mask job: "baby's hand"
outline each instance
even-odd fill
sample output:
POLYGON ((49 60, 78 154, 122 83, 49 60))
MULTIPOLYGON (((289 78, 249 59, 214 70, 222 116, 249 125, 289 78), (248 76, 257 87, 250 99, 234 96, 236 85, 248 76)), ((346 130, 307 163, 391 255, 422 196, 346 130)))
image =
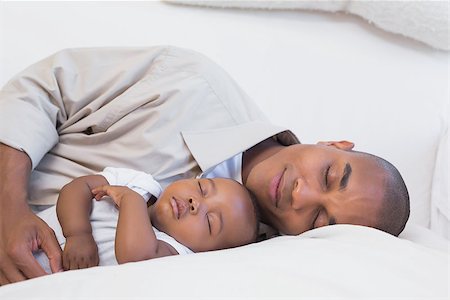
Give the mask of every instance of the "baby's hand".
POLYGON ((140 200, 138 201, 143 201, 143 199, 141 195, 136 192, 125 186, 119 186, 105 185, 96 188, 92 190, 92 192, 96 200, 101 200, 102 197, 106 195, 112 198, 112 199, 119 208, 121 203, 125 198, 127 201, 131 201, 127 199, 131 199, 135 198, 140 200))
POLYGON ((64 270, 70 270, 81 269, 96 266, 99 264, 99 258, 97 245, 91 233, 84 234, 76 235, 66 237, 66 243, 63 252, 63 264, 64 270))

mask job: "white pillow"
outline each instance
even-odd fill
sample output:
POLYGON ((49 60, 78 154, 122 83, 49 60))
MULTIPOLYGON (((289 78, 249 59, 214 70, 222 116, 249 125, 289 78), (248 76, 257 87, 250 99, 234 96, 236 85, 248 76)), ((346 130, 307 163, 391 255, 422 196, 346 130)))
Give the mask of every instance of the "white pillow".
POLYGON ((431 229, 450 240, 450 234, 449 230, 450 226, 450 215, 449 194, 448 194, 450 182, 449 181, 449 159, 448 161, 449 152, 448 145, 449 139, 448 128, 441 138, 438 148, 431 192, 431 229))
POLYGON ((165 0, 165 1, 174 3, 194 5, 200 5, 212 7, 275 9, 297 9, 316 10, 332 12, 344 12, 354 14, 363 18, 369 22, 387 31, 403 35, 425 43, 435 48, 445 50, 449 50, 450 31, 449 28, 449 8, 448 1, 374 1, 339 0, 333 1, 297 1, 293 0, 277 1, 256 0, 248 1, 240 1, 236 0, 222 1, 202 0, 198 1, 184 0, 165 0))

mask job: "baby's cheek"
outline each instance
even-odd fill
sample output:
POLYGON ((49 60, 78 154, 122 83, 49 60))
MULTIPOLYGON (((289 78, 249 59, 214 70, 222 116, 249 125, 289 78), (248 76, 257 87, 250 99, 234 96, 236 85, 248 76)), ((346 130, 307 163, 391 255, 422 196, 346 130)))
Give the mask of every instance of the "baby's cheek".
POLYGON ((205 230, 199 224, 192 222, 179 222, 175 227, 171 236, 175 238, 175 239, 195 252, 199 252, 211 250, 211 236, 205 233, 205 230))

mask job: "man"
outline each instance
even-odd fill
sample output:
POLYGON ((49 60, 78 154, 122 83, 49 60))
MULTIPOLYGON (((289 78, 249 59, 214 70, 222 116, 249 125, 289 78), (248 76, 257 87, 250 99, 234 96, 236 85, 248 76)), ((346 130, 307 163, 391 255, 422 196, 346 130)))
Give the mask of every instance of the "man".
POLYGON ((45 274, 33 257, 31 252, 40 249, 48 255, 53 273, 62 270, 61 251, 50 228, 32 212, 29 205, 34 208, 55 204, 60 188, 74 178, 99 172, 106 166, 127 167, 151 173, 164 187, 175 179, 198 177, 230 177, 242 182, 255 195, 261 210, 262 220, 284 234, 297 234, 316 227, 341 223, 357 224, 374 227, 396 235, 403 229, 409 214, 409 203, 406 187, 396 169, 386 161, 370 155, 351 151, 353 144, 345 141, 324 143, 317 145, 301 145, 290 131, 270 124, 257 107, 222 69, 198 53, 173 47, 156 47, 143 49, 78 49, 61 51, 28 68, 9 82, 0 93, 0 258, 0 285, 45 274))

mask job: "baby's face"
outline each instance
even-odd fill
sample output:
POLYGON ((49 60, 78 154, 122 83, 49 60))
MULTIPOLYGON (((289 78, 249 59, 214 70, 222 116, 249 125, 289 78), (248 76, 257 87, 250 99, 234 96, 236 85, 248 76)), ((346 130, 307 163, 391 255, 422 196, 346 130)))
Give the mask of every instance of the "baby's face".
POLYGON ((256 224, 254 209, 248 192, 242 185, 232 179, 217 178, 211 179, 204 178, 200 179, 189 179, 176 181, 167 187, 154 205, 149 208, 151 222, 154 227, 172 236, 178 241, 195 252, 215 250, 239 246, 252 242, 255 234, 256 224))

